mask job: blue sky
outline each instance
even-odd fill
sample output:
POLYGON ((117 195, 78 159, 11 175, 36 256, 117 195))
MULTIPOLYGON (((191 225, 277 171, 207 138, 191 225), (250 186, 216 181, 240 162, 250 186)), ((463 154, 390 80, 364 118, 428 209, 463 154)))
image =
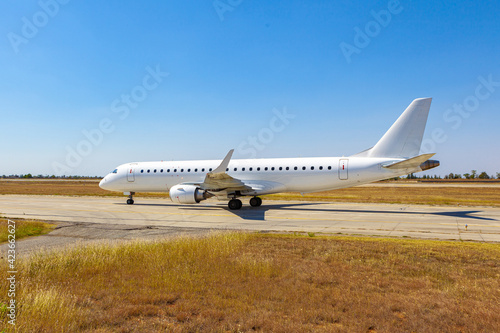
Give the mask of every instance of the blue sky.
POLYGON ((0 103, 2 129, 0 133, 1 173, 104 175, 119 164, 134 161, 200 159, 222 159, 229 149, 236 148, 235 158, 347 156, 372 147, 415 97, 433 97, 426 133, 426 152, 436 152, 442 166, 430 174, 463 173, 475 169, 493 174, 500 171, 500 62, 500 5, 496 2, 448 1, 364 1, 360 4, 349 1, 267 1, 258 3, 246 0, 194 1, 98 1, 64 0, 19 1, 7 0, 0 3, 0 103))

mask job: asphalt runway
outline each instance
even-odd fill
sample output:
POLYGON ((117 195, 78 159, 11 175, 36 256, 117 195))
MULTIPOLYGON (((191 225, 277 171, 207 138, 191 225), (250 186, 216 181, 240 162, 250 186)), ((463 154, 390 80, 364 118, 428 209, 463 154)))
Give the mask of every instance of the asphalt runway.
POLYGON ((260 208, 249 207, 247 200, 243 200, 244 206, 240 211, 229 211, 226 203, 209 200, 196 205, 177 205, 166 199, 136 198, 134 205, 126 205, 126 197, 120 198, 14 195, 1 195, 0 200, 0 214, 12 218, 30 218, 51 221, 58 221, 59 227, 48 236, 36 237, 40 240, 26 240, 26 247, 33 249, 42 245, 48 247, 82 240, 127 239, 160 237, 184 234, 198 235, 214 230, 247 230, 263 232, 310 232, 318 234, 335 234, 364 235, 451 240, 464 240, 494 242, 500 242, 500 208, 476 207, 434 206, 387 204, 334 203, 265 200, 260 208))

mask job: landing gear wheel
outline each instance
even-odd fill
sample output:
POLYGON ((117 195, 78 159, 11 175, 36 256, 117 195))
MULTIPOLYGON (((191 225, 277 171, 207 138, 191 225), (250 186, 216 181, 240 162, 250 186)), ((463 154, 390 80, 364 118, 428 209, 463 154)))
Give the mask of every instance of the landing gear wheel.
POLYGON ((237 210, 241 208, 242 206, 242 204, 241 200, 237 199, 231 199, 228 203, 228 205, 229 209, 233 210, 237 210))
POLYGON ((257 207, 261 206, 262 202, 262 199, 258 197, 254 197, 250 199, 250 202, 249 202, 252 207, 257 207))
POLYGON ((125 195, 129 195, 128 196, 127 204, 132 205, 130 204, 134 204, 133 195, 136 193, 134 192, 124 192, 125 195))

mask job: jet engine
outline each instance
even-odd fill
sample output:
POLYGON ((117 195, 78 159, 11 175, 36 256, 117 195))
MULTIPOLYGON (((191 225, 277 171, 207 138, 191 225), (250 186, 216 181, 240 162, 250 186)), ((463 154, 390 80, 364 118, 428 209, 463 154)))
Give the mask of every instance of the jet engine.
POLYGON ((203 190, 196 186, 192 185, 184 185, 176 185, 172 187, 169 192, 171 200, 178 203, 185 204, 191 204, 198 203, 201 201, 213 196, 213 195, 204 190, 203 190))

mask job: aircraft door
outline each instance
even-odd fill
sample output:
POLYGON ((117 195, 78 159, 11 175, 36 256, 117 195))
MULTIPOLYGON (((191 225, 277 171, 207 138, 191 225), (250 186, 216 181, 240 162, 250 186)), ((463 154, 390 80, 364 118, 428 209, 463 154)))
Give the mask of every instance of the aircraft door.
POLYGON ((129 167, 127 174, 127 178, 128 182, 134 182, 135 180, 134 167, 129 167))
POLYGON ((338 174, 340 180, 347 180, 348 178, 348 159, 340 159, 339 162, 338 174))

